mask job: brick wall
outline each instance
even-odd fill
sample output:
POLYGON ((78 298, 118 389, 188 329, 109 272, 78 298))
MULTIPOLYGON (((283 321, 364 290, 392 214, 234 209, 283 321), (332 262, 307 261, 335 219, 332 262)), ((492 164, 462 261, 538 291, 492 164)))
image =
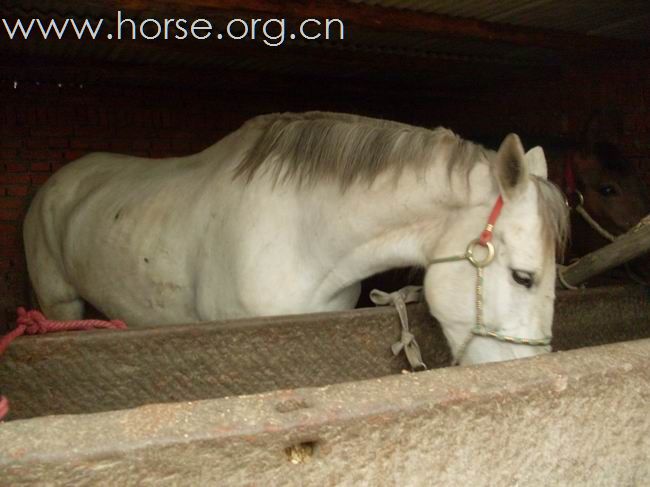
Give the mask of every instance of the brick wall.
POLYGON ((272 111, 322 109, 346 111, 382 116, 425 125, 445 125, 466 136, 474 134, 503 135, 511 131, 549 136, 575 136, 581 129, 589 113, 598 108, 614 107, 624 115, 624 150, 641 168, 650 181, 650 69, 638 64, 607 69, 597 68, 571 70, 554 82, 536 83, 534 79, 521 85, 511 85, 481 94, 469 93, 466 99, 446 99, 432 94, 430 99, 412 98, 408 94, 385 96, 378 92, 361 95, 357 92, 346 95, 326 84, 318 95, 298 89, 273 93, 264 92, 242 93, 235 86, 229 92, 168 89, 76 87, 29 83, 20 83, 15 90, 10 83, 0 84, 0 254, 0 331, 9 320, 13 320, 16 306, 27 304, 27 283, 20 226, 30 196, 55 171, 68 162, 90 151, 108 151, 155 157, 190 154, 205 148, 252 116, 272 111))

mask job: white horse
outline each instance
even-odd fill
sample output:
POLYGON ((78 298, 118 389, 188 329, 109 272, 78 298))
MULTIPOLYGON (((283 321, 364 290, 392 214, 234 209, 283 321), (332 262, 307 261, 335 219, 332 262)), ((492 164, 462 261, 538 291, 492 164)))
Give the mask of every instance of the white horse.
POLYGON ((468 334, 477 323, 476 270, 466 261, 431 265, 435 259, 464 252, 468 243, 479 235, 499 194, 506 201, 494 229, 495 259, 484 271, 483 317, 487 327, 502 333, 539 341, 550 336, 553 311, 556 243, 565 233, 566 214, 561 196, 546 180, 546 164, 541 151, 525 153, 517 136, 508 136, 497 153, 462 139, 446 129, 429 130, 393 122, 343 114, 312 112, 301 114, 275 114, 256 117, 205 151, 188 157, 155 160, 105 153, 90 154, 64 167, 50 178, 34 198, 25 220, 24 235, 29 275, 43 313, 54 319, 80 319, 86 300, 108 317, 124 319, 130 326, 181 323, 241 317, 353 309, 359 296, 361 279, 387 269, 405 266, 429 266, 425 282, 425 295, 433 315, 440 321, 454 353, 465 363, 508 359, 541 353, 544 349, 468 334))

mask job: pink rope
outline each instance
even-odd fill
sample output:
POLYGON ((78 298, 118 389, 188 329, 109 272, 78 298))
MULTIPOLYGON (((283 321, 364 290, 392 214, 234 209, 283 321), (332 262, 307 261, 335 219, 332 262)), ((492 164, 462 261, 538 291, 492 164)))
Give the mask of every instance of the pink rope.
MULTIPOLYGON (((122 320, 114 320, 106 321, 93 319, 89 320, 81 320, 61 321, 49 320, 40 312, 36 310, 27 311, 20 306, 17 310, 17 327, 13 330, 0 338, 0 355, 4 352, 11 342, 16 338, 24 334, 30 335, 64 331, 98 329, 126 329, 127 325, 122 320)), ((9 403, 6 397, 0 395, 0 421, 4 418, 9 411, 9 403)))
POLYGON ((0 396, 0 422, 9 411, 9 402, 5 396, 0 396))

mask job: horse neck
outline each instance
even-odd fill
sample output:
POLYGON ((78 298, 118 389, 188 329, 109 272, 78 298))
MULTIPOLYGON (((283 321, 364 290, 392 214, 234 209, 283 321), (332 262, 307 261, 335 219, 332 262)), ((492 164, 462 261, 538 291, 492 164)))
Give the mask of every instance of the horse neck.
MULTIPOLYGON (((397 180, 390 175, 380 176, 370 186, 362 183, 355 184, 342 193, 331 187, 310 193, 309 199, 328 227, 327 238, 315 238, 310 248, 317 251, 329 265, 329 273, 323 284, 344 286, 353 284, 370 275, 396 267, 423 266, 429 261, 439 240, 454 223, 454 219, 470 212, 472 208, 494 200, 496 194, 492 185, 487 165, 481 164, 471 171, 469 177, 457 175, 448 176, 445 163, 437 166, 421 174, 406 169, 397 180)), ((323 235, 319 232, 312 235, 323 235)))

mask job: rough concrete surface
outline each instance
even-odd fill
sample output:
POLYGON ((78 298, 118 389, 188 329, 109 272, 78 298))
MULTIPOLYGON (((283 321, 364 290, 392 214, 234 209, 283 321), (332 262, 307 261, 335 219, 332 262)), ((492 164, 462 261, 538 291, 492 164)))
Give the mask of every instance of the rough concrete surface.
POLYGON ((0 424, 0 482, 4 485, 263 485, 389 485, 412 486, 448 485, 597 486, 641 486, 650 484, 650 340, 641 340, 544 355, 529 359, 477 366, 448 368, 314 388, 275 391, 261 394, 184 403, 150 405, 128 410, 92 414, 43 417, 0 424))

